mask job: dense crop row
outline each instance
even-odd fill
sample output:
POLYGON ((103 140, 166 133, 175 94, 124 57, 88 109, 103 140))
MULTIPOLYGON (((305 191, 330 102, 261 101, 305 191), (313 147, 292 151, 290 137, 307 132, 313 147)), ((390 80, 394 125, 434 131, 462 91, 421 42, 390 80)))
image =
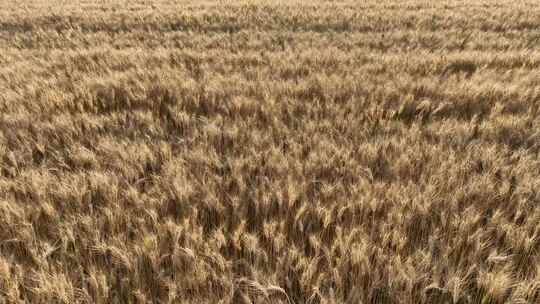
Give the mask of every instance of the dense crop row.
POLYGON ((267 1, 232 2, 144 1, 8 1, 0 2, 0 303, 521 303, 540 303, 540 75, 540 6, 534 1, 317 1, 312 3, 267 1))

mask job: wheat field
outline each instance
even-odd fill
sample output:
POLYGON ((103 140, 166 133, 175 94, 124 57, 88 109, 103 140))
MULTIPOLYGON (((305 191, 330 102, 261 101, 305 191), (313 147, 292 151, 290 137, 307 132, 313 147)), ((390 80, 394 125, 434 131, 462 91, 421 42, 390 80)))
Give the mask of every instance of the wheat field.
POLYGON ((336 303, 540 303, 540 9, 539 1, 466 0, 428 1, 419 0, 317 1, 56 0, 0 1, 0 303, 7 303, 336 303))

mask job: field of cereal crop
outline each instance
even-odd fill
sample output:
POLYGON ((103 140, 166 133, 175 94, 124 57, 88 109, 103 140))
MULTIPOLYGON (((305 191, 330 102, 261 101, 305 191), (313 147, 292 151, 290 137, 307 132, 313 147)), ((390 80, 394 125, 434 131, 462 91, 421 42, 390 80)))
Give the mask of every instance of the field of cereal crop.
POLYGON ((40 0, 0 1, 0 303, 457 303, 540 303, 540 3, 536 1, 458 0, 303 1, 40 0))

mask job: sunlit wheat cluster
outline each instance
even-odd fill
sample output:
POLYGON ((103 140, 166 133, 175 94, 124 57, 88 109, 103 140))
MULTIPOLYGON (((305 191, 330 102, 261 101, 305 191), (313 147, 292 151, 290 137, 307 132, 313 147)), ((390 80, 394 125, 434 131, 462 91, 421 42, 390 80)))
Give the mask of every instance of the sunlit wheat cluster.
POLYGON ((540 303, 540 1, 467 0, 268 1, 76 0, 1 0, 0 5, 0 303, 279 303, 286 304, 393 303, 540 303))

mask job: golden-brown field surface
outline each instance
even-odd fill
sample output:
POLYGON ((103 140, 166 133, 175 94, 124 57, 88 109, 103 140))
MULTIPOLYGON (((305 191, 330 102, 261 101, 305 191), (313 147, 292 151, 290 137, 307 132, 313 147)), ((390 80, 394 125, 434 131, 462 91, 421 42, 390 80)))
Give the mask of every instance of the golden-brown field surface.
POLYGON ((0 303, 297 303, 540 303, 540 3, 536 1, 387 1, 196 1, 0 0, 0 303))

